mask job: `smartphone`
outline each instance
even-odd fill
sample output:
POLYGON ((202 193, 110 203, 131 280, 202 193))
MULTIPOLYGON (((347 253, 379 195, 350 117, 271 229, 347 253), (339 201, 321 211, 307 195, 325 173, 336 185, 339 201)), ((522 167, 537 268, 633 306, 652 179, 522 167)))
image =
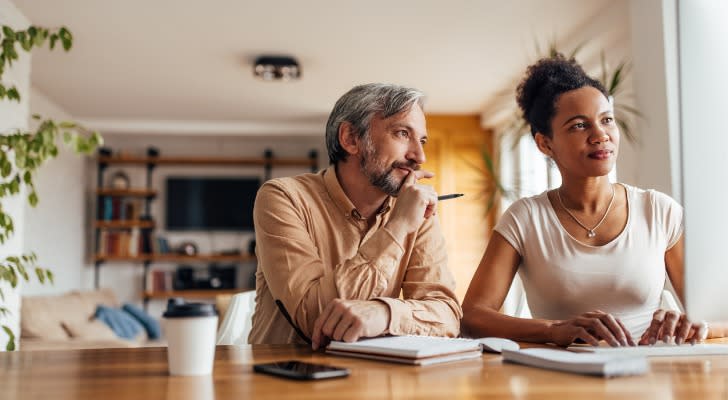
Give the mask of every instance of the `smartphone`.
POLYGON ((274 375, 291 379, 304 380, 313 380, 344 377, 348 376, 350 372, 348 369, 325 365, 308 363, 295 360, 284 361, 254 365, 252 369, 256 372, 274 375))

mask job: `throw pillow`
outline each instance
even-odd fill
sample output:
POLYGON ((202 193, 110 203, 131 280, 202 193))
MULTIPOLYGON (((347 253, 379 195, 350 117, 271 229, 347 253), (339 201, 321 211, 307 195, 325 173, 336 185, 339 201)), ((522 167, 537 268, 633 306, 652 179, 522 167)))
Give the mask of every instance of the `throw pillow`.
POLYGON ((135 340, 138 335, 143 334, 146 336, 144 327, 133 317, 123 310, 102 305, 98 305, 94 317, 96 318, 110 327, 118 337, 130 340, 135 340))
POLYGON ((159 322, 154 318, 142 309, 134 305, 129 303, 125 303, 121 309, 133 316, 137 321, 141 323, 146 330, 149 339, 159 339, 161 336, 161 330, 159 322))
POLYGON ((111 328, 99 320, 92 320, 90 321, 67 321, 61 322, 64 328, 72 338, 78 339, 97 340, 114 340, 119 339, 111 328))

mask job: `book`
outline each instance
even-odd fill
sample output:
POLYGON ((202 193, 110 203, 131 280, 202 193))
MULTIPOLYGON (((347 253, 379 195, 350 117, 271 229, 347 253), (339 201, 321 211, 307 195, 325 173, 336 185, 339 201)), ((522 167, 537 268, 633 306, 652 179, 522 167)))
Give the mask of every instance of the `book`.
POLYGON ((477 340, 426 336, 391 336, 366 339, 350 343, 338 341, 333 341, 326 347, 326 352, 330 354, 416 365, 429 365, 468 359, 480 358, 482 354, 481 345, 477 340))
POLYGON ((531 348, 516 351, 504 349, 502 353, 504 361, 535 367, 579 374, 608 377, 612 377, 644 374, 650 369, 646 357, 640 356, 627 356, 586 353, 575 353, 570 351, 545 348, 531 348))

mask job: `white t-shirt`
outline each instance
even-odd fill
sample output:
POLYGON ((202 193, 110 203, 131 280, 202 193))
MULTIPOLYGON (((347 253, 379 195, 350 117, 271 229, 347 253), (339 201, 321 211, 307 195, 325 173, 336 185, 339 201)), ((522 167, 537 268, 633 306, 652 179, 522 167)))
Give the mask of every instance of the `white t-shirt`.
POLYGON ((585 312, 599 310, 610 313, 621 320, 637 341, 649 325, 653 313, 659 306, 666 276, 665 254, 681 237, 683 229, 683 211, 681 206, 670 197, 660 192, 623 185, 627 191, 628 219, 625 228, 615 239, 602 246, 587 245, 574 238, 562 226, 545 192, 536 196, 518 200, 504 213, 495 228, 521 255, 521 263, 518 270, 526 292, 529 307, 534 318, 562 320, 575 317, 585 312))

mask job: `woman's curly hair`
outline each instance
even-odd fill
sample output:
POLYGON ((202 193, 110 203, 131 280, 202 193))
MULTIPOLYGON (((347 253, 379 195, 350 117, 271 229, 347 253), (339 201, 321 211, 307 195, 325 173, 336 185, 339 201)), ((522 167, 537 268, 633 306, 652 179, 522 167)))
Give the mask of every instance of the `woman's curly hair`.
POLYGON ((587 86, 593 87, 601 92, 608 98, 609 94, 603 85, 598 81, 588 76, 581 67, 573 58, 567 60, 561 53, 554 56, 542 59, 527 68, 526 75, 517 88, 517 101, 525 119, 531 127, 531 132, 534 137, 537 132, 550 137, 552 133, 551 128, 551 121, 556 112, 556 102, 561 94, 587 86))

